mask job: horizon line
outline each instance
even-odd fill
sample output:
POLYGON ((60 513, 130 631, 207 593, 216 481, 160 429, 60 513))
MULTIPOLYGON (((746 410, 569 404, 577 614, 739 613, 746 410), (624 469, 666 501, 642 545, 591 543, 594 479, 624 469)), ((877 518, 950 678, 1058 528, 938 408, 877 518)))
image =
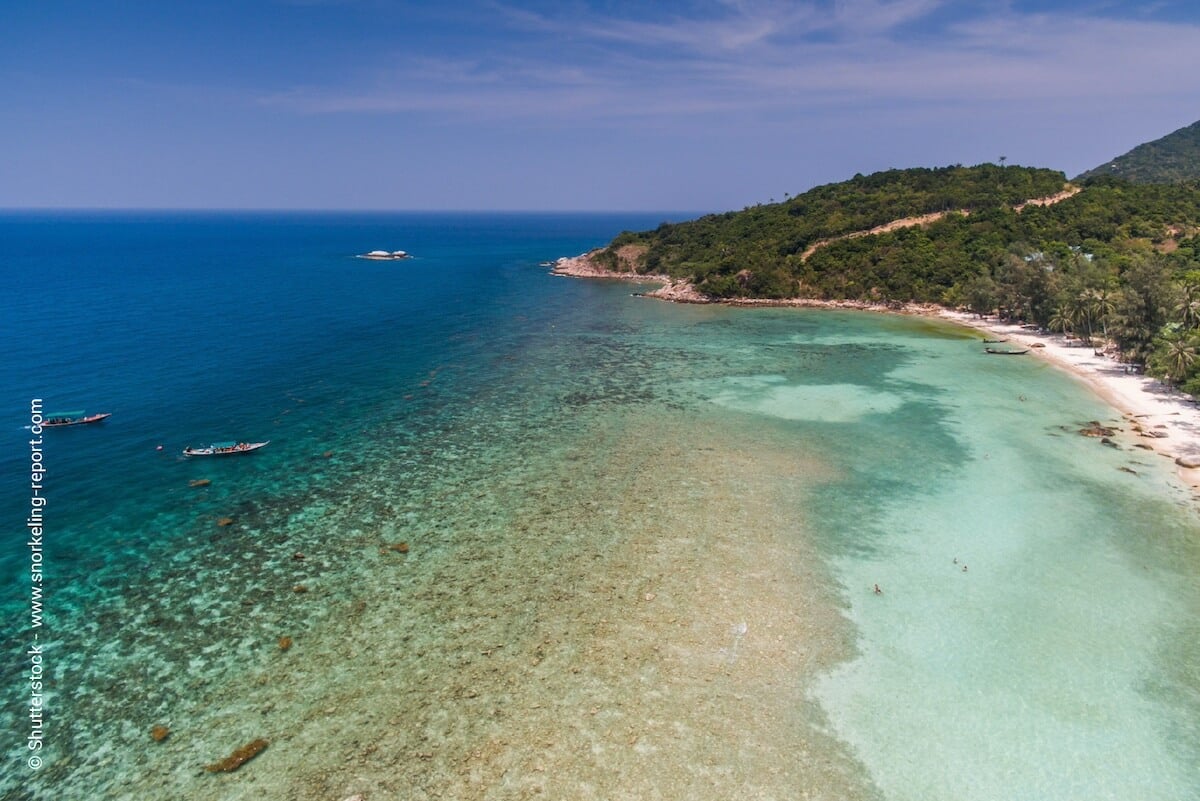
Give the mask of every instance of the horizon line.
POLYGON ((456 209, 391 208, 253 207, 162 207, 120 206, 39 206, 9 207, 0 206, 0 214, 15 213, 50 213, 54 212, 75 213, 85 212, 136 213, 265 213, 294 214, 317 213, 323 214, 344 213, 369 214, 649 214, 653 213, 698 214, 722 213, 733 209, 711 210, 655 209, 651 208, 629 209, 496 208, 456 209))

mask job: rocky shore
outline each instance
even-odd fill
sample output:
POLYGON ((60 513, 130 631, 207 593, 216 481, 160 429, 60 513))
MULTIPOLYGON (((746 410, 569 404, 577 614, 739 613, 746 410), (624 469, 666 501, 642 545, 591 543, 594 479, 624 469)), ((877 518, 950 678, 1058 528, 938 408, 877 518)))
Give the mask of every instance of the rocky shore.
POLYGON ((630 272, 616 272, 595 263, 592 257, 593 251, 579 256, 559 258, 550 272, 555 275, 596 279, 618 280, 648 284, 662 284, 659 288, 646 292, 643 296, 676 303, 713 304, 741 307, 784 307, 846 309, 933 316, 942 308, 926 304, 904 303, 873 303, 851 300, 827 300, 808 298, 715 298, 699 292, 691 282, 661 274, 643 274, 630 272))

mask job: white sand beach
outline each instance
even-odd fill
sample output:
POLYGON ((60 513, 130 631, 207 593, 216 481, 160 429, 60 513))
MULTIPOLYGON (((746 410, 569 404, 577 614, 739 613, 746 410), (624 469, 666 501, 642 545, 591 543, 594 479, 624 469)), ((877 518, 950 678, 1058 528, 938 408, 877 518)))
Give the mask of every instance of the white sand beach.
POLYGON ((1166 385, 1159 380, 1133 371, 1110 355, 1099 355, 1093 347, 1060 334, 1050 334, 1018 324, 944 309, 936 315, 980 331, 992 338, 1008 340, 1008 347, 1030 348, 1030 355, 1045 360, 1082 380, 1107 402, 1121 412, 1129 423, 1129 433, 1158 453, 1175 460, 1178 476, 1192 487, 1200 488, 1200 466, 1188 467, 1184 465, 1200 465, 1200 409, 1193 398, 1166 385))

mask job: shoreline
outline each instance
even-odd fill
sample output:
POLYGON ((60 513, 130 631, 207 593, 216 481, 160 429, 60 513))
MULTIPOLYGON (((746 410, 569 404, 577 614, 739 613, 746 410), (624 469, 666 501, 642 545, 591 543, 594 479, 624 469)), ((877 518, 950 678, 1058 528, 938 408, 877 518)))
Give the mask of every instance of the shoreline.
POLYGON ((1121 414, 1129 428, 1121 432, 1135 438, 1138 445, 1173 460, 1176 476, 1189 487, 1200 490, 1200 409, 1194 399, 1156 379, 1137 372, 1127 372, 1126 365, 1107 355, 1097 355, 1093 347, 1059 334, 1047 333, 1018 324, 941 308, 935 316, 1029 349, 1029 354, 1039 358, 1085 384, 1097 395, 1121 414))
POLYGON ((832 301, 799 298, 714 300, 700 293, 687 280, 676 280, 668 276, 613 272, 592 263, 588 254, 558 260, 551 272, 555 275, 662 285, 642 296, 678 303, 726 305, 736 307, 786 307, 868 311, 917 316, 946 321, 1029 349, 1029 355, 1039 358, 1087 385, 1091 390, 1123 416, 1128 428, 1120 431, 1136 440, 1136 445, 1173 460, 1177 478, 1193 490, 1200 490, 1200 408, 1191 397, 1141 373, 1127 372, 1125 365, 1106 355, 1097 356, 1091 346, 1071 343, 1064 335, 1047 333, 1016 324, 927 304, 897 303, 885 304, 856 301, 832 301))

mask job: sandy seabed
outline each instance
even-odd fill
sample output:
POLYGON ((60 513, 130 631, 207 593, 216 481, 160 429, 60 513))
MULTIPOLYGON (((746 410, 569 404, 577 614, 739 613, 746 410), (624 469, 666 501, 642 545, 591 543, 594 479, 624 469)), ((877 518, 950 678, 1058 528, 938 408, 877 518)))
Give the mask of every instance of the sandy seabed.
POLYGON ((813 677, 854 655, 854 638, 835 582, 826 575, 806 530, 805 500, 832 478, 827 467, 750 431, 717 432, 708 421, 655 413, 588 429, 552 475, 497 474, 475 536, 418 537, 407 554, 367 552, 370 563, 394 563, 395 574, 372 567, 352 588, 313 588, 301 602, 332 603, 326 592, 343 596, 329 625, 295 633, 295 645, 255 675, 242 676, 215 692, 206 730, 225 733, 225 746, 192 730, 189 721, 171 720, 172 736, 152 751, 154 761, 122 798, 143 798, 158 787, 188 798, 324 801, 391 799, 604 799, 833 798, 863 801, 879 797, 859 762, 830 731, 822 710, 806 693, 813 677), (208 775, 198 767, 197 750, 213 754, 262 736, 273 744, 237 773, 208 775))

